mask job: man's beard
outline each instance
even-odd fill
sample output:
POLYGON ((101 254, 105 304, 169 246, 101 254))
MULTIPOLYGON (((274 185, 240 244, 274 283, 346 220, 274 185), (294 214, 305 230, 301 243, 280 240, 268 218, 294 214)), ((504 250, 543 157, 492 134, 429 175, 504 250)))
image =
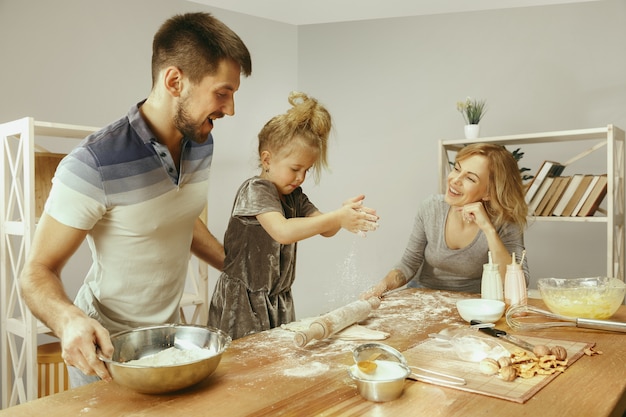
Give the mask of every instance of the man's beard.
POLYGON ((187 112, 186 108, 187 98, 182 98, 178 105, 176 114, 174 118, 174 125, 183 135, 183 137, 190 139, 197 143, 202 143, 207 140, 207 136, 201 133, 202 123, 198 125, 193 121, 187 112))

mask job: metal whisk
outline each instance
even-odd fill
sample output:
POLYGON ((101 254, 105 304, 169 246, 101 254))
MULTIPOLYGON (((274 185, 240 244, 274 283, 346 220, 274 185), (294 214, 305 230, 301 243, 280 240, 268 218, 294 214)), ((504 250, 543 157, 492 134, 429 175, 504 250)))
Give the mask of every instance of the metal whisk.
POLYGON ((575 318, 558 315, 529 305, 516 305, 508 309, 505 316, 507 324, 513 329, 524 330, 534 330, 555 327, 573 327, 620 332, 626 332, 626 323, 622 322, 603 320, 580 318, 575 318), (558 321, 546 321, 546 319, 552 319, 558 321))

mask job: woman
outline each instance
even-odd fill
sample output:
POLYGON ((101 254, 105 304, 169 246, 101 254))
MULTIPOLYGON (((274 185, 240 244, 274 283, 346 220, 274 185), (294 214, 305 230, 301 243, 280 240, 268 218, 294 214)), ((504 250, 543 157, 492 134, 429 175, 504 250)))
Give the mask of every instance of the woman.
MULTIPOLYGON (((373 296, 380 296, 386 292, 402 286, 411 280, 408 286, 476 293, 480 293, 483 264, 488 263, 488 251, 492 256, 493 262, 499 265, 501 276, 505 277, 506 265, 511 263, 513 251, 519 261, 524 250, 523 231, 526 226, 527 209, 521 177, 517 162, 510 152, 500 145, 478 143, 464 147, 457 153, 454 166, 447 178, 447 189, 445 194, 432 196, 424 201, 418 209, 413 229, 403 256, 399 263, 377 284, 360 296, 365 299, 373 296)), ((527 263, 525 258, 523 268, 527 284, 529 280, 527 263)))

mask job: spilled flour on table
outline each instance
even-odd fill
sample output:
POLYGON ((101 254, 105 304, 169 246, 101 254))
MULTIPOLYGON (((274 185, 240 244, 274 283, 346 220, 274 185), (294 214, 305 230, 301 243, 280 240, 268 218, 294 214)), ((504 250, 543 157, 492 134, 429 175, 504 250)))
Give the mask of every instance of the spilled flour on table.
POLYGON ((312 361, 314 362, 304 364, 301 366, 289 369, 283 370, 283 375, 287 376, 298 377, 311 377, 323 374, 330 369, 330 366, 317 361, 312 361))
POLYGON ((392 335, 397 334, 408 336, 420 334, 430 327, 436 324, 444 324, 457 323, 456 315, 450 313, 456 311, 456 301, 464 297, 458 293, 440 291, 417 292, 408 297, 406 295, 400 296, 393 294, 383 297, 380 308, 372 311, 367 321, 361 324, 373 329, 388 330, 392 335))
MULTIPOLYGON (((355 347, 368 342, 363 340, 345 340, 333 338, 313 341, 300 349, 294 343, 294 331, 279 327, 266 332, 240 339, 229 350, 231 360, 239 366, 252 371, 241 374, 234 369, 226 375, 230 378, 242 381, 232 389, 245 388, 268 391, 278 388, 259 381, 267 381, 267 377, 292 378, 296 384, 296 380, 321 376, 331 372, 341 375, 353 363, 352 352, 355 347), (254 351, 254 355, 246 354, 254 351)), ((409 295, 405 292, 389 294, 383 298, 379 308, 371 312, 367 320, 358 324, 371 329, 389 333, 392 341, 394 336, 401 336, 409 341, 414 340, 417 345, 433 327, 465 324, 455 312, 456 301, 467 296, 460 293, 441 291, 420 291, 409 295)))
POLYGON ((267 381, 267 377, 288 378, 307 381, 331 372, 341 372, 351 361, 351 351, 362 342, 331 339, 315 341, 302 348, 297 347, 294 343, 294 332, 280 328, 237 340, 237 345, 229 348, 229 354, 234 355, 231 360, 250 371, 244 374, 240 374, 234 370, 228 373, 228 377, 236 380, 241 379, 240 384, 236 385, 234 389, 248 388, 258 390, 272 390, 276 388, 260 381, 267 381), (254 352, 253 356, 245 352, 254 352))

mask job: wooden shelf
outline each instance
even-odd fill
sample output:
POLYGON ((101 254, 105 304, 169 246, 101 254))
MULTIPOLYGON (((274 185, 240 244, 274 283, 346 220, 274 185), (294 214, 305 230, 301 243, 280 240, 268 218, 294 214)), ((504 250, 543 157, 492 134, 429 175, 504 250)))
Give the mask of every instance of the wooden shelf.
POLYGON ((538 144, 554 142, 565 142, 591 140, 601 138, 606 138, 615 126, 609 125, 607 127, 575 130, 546 132, 542 133, 525 134, 491 137, 479 138, 474 140, 460 139, 439 141, 448 149, 454 149, 455 145, 458 147, 471 143, 495 143, 509 145, 538 144))
POLYGON ((530 216, 530 221, 543 222, 563 222, 586 223, 607 223, 609 218, 602 216, 578 217, 567 217, 545 216, 530 216))
POLYGON ((93 127, 55 123, 37 121, 33 121, 34 130, 35 136, 52 137, 73 139, 77 139, 81 140, 98 130, 100 128, 93 127))

